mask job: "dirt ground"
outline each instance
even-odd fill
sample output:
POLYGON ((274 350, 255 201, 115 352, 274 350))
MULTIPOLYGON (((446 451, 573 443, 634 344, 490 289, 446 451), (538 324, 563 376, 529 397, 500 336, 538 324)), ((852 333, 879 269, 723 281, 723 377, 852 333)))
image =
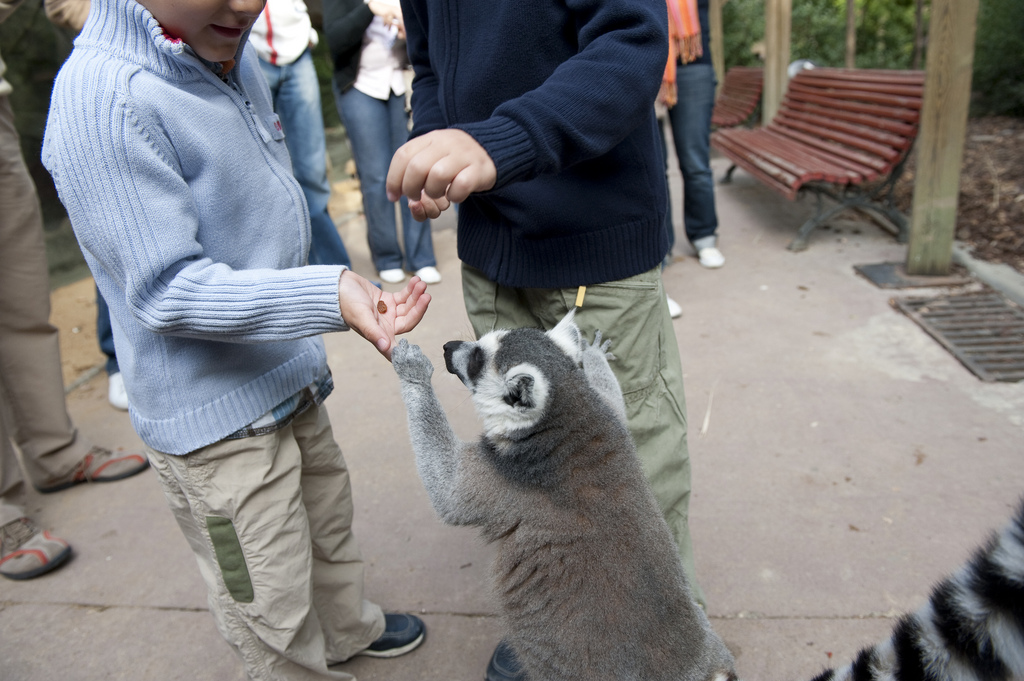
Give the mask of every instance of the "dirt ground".
MULTIPOLYGON (((971 247, 973 256, 981 260, 1009 265, 1024 274, 1024 118, 987 117, 969 119, 965 143, 959 200, 956 239, 971 247)), ((912 157, 907 171, 896 187, 897 206, 905 213, 911 212, 914 172, 912 157)))
POLYGON ((105 362, 105 355, 99 350, 96 332, 96 316, 95 289, 92 278, 88 277, 72 284, 54 290, 51 294, 51 323, 59 328, 63 378, 65 386, 70 386, 79 379, 92 373, 105 362))
MULTIPOLYGON (((975 257, 988 261, 1007 264, 1024 274, 1024 119, 1000 117, 969 119, 965 146, 956 238, 970 246, 975 257)), ((85 380, 88 389, 106 389, 105 377, 99 368, 105 360, 97 345, 95 295, 92 279, 88 278, 52 291, 52 320, 60 330, 63 375, 66 386, 85 380), (98 378, 87 380, 98 372, 98 378)), ((349 215, 359 211, 358 182, 351 180, 335 183, 331 212, 336 215, 349 215)), ((913 158, 896 190, 897 204, 905 213, 910 211, 913 188, 913 158)))

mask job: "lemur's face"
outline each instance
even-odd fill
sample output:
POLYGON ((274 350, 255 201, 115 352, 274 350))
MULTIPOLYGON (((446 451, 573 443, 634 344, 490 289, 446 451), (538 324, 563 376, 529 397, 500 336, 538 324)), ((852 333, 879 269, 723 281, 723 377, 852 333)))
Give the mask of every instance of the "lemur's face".
POLYGON ((456 376, 472 391, 474 403, 490 436, 504 435, 516 429, 529 428, 543 415, 550 392, 549 374, 568 363, 578 363, 581 355, 580 331, 572 321, 574 314, 572 310, 556 327, 545 333, 535 329, 498 330, 488 333, 475 342, 451 341, 444 345, 445 364, 448 371, 456 376))

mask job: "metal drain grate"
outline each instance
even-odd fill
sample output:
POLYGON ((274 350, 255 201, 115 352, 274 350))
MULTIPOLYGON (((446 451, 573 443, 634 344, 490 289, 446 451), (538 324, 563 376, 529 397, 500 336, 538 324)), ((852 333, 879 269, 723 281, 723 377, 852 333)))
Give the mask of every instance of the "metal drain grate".
POLYGON ((944 296, 925 299, 893 299, 893 305, 913 319, 969 369, 984 381, 999 381, 1014 382, 1024 380, 1024 311, 999 293, 986 291, 978 293, 944 296))

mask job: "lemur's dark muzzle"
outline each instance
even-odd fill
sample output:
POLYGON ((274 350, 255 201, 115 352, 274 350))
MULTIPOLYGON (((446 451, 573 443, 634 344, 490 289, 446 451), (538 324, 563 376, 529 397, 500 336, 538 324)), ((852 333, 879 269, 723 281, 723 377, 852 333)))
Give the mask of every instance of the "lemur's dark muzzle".
POLYGON ((445 365, 448 372, 454 375, 459 375, 459 373, 453 364, 452 359, 454 354, 464 343, 464 341, 450 341, 444 344, 444 355, 445 365))

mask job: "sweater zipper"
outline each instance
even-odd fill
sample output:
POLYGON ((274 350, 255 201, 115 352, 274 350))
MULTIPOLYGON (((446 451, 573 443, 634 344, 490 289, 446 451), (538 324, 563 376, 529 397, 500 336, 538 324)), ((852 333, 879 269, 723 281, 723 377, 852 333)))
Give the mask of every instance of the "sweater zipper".
POLYGON ((272 139, 271 135, 259 121, 256 116, 252 106, 251 102, 247 96, 239 87, 236 80, 230 74, 218 75, 219 79, 231 90, 232 95, 243 102, 250 123, 256 130, 265 144, 269 144, 272 139))
MULTIPOLYGON (((272 136, 259 121, 256 115, 251 102, 248 97, 239 86, 237 80, 229 74, 215 74, 218 78, 229 89, 229 95, 236 101, 241 100, 244 105, 250 127, 254 127, 263 141, 265 146, 271 144, 272 136)), ((276 158, 265 148, 264 153, 268 162, 277 163, 276 158)), ((300 235, 300 241, 307 241, 303 246, 308 250, 311 243, 311 233, 307 231, 307 238, 303 240, 300 235)), ((287 168, 287 173, 291 174, 293 169, 287 168)), ((300 199, 302 196, 302 191, 300 186, 299 191, 300 199)))

